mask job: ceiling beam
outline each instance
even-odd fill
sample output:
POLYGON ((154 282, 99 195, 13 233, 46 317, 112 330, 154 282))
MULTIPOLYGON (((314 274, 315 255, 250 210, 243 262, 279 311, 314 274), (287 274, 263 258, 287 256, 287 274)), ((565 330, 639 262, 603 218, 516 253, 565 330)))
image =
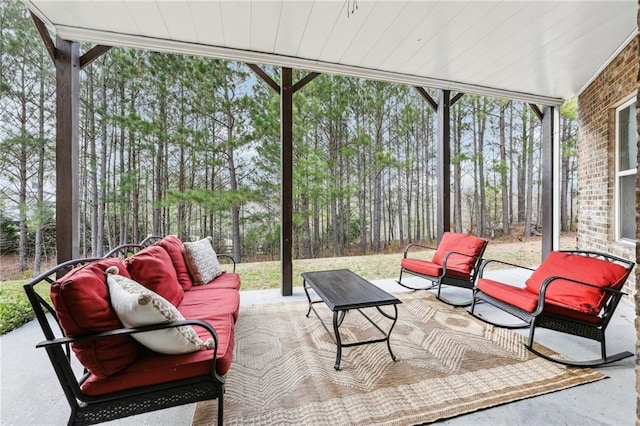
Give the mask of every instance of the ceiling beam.
POLYGON ((79 28, 60 25, 56 27, 58 33, 69 39, 109 45, 136 48, 169 53, 182 54, 217 58, 254 64, 260 64, 302 69, 312 72, 328 73, 396 83, 454 91, 492 97, 502 98, 545 105, 560 106, 564 101, 560 98, 519 92, 459 82, 387 71, 326 62, 315 60, 230 48, 125 34, 120 34, 83 28, 79 28))
POLYGON ((111 46, 100 45, 96 45, 88 51, 83 54, 80 58, 80 69, 83 69, 101 56, 112 48, 111 46))
POLYGON ((538 106, 538 105, 531 103, 529 105, 531 109, 536 115, 539 119, 541 121, 542 121, 544 116, 543 113, 538 106))
POLYGON ((264 81, 278 93, 281 93, 280 85, 276 82, 261 68, 256 64, 251 63, 247 63, 247 66, 252 70, 264 81))
POLYGON ((451 98, 450 103, 451 106, 455 104, 457 101, 463 97, 465 93, 461 92, 460 92, 451 98))
POLYGON ((418 92, 427 102, 432 108, 436 112, 438 107, 437 103, 429 94, 424 88, 417 86, 415 88, 418 92))
POLYGON ((46 49, 52 61, 55 62, 56 52, 55 44, 54 43, 43 21, 32 12, 30 12, 33 21, 44 43, 46 49))
POLYGON ((293 85, 293 89, 294 93, 301 89, 305 86, 310 82, 321 74, 317 72, 313 72, 308 74, 303 78, 293 85))

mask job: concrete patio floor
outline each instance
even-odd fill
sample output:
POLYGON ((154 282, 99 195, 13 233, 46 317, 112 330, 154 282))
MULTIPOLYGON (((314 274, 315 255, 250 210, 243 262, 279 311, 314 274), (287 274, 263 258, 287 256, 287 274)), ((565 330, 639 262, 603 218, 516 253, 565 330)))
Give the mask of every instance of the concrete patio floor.
MULTIPOLYGON (((635 357, 631 357, 599 369, 607 378, 597 382, 472 413, 437 423, 448 425, 600 425, 630 426, 636 423, 635 357)), ((67 423, 70 410, 44 350, 35 348, 35 344, 44 339, 39 326, 33 321, 18 329, 0 337, 0 425, 61 425, 67 423)), ((608 352, 635 351, 636 335, 634 324, 634 308, 628 303, 622 302, 607 330, 608 352)), ((550 348, 569 356, 583 359, 598 357, 599 345, 595 342, 586 342, 546 330, 540 330, 537 334, 539 342, 550 348)), ((190 425, 195 404, 183 406, 106 423, 116 425, 190 425)), ((302 287, 294 287, 292 297, 282 297, 279 290, 241 291, 241 305, 306 301, 302 287)), ((401 293, 407 291, 392 279, 373 281, 377 285, 392 293, 401 293)), ((512 279, 514 271, 491 271, 492 277, 497 279, 509 275, 512 279)), ((479 312, 494 314, 490 307, 481 307, 479 312)), ((461 289, 450 289, 455 293, 461 289)))

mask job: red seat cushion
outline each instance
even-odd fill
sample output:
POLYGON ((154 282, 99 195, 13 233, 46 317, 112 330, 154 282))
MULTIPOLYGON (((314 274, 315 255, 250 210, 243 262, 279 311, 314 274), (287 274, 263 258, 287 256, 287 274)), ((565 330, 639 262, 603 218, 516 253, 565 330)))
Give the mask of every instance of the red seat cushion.
MULTIPOLYGON (((412 272, 428 276, 438 277, 442 275, 443 269, 441 266, 429 261, 410 258, 404 258, 401 262, 401 267, 412 272)), ((456 269, 447 265, 446 272, 446 276, 452 276, 457 278, 466 279, 470 278, 470 272, 456 269)))
MULTIPOLYGON (((533 293, 525 288, 521 288, 484 278, 480 278, 477 283, 477 287, 484 293, 506 303, 510 304, 530 313, 534 312, 538 304, 538 295, 533 293)), ((562 306, 547 299, 545 306, 545 312, 554 314, 560 316, 588 322, 596 324, 602 320, 596 314, 589 314, 562 306)))
POLYGON ((415 272, 424 275, 437 277, 442 274, 442 267, 430 261, 421 260, 412 258, 403 258, 401 262, 401 267, 413 272, 415 272))
POLYGON ((455 252, 462 253, 465 255, 451 254, 447 259, 447 270, 451 269, 469 274, 477 261, 477 257, 481 256, 486 246, 486 241, 473 235, 460 233, 445 232, 432 259, 434 264, 442 265, 445 257, 448 252, 455 252))
POLYGON ((183 242, 175 235, 170 235, 154 243, 165 249, 169 255, 177 275, 177 279, 183 290, 190 290, 193 284, 187 268, 183 254, 183 242))
MULTIPOLYGON (((51 287, 51 298, 65 335, 73 337, 92 333, 108 331, 122 327, 121 323, 110 304, 109 294, 104 271, 111 266, 117 266, 121 275, 130 277, 121 259, 111 258, 92 263, 73 270, 57 281, 51 287)), ((138 356, 140 345, 129 336, 119 336, 113 338, 73 343, 72 348, 81 364, 98 377, 107 377, 124 369, 136 360, 138 356)))
POLYGON ((530 292, 525 289, 506 284, 496 281, 484 278, 479 278, 476 284, 477 288, 488 295, 528 312, 532 313, 536 309, 538 302, 538 295, 530 292))
POLYGON ((204 286, 197 286, 201 288, 205 287, 210 285, 218 288, 222 288, 238 290, 240 289, 241 283, 240 275, 237 273, 233 273, 225 272, 218 276, 204 286))
POLYGON ((239 314, 240 300, 240 295, 237 290, 213 287, 213 285, 207 285, 203 286, 194 286, 191 291, 185 292, 183 300, 177 308, 186 319, 200 319, 205 318, 209 315, 211 311, 218 313, 231 314, 236 322, 239 314))
MULTIPOLYGON (((589 283, 597 286, 617 289, 621 288, 628 274, 627 270, 620 265, 600 259, 575 254, 552 251, 526 282, 527 289, 533 293, 538 294, 541 286, 546 279, 553 276, 560 276, 589 283)), ((599 289, 578 284, 565 280, 555 280, 548 287, 545 295, 547 300, 551 300, 562 306, 590 314, 598 314, 608 299, 607 294, 599 289)))
MULTIPOLYGON (((186 354, 174 355, 166 355, 144 350, 136 362, 117 374, 106 378, 100 378, 92 375, 81 385, 82 391, 91 396, 102 395, 124 390, 171 381, 211 374, 211 367, 213 350, 202 350, 186 354)), ((208 316, 200 318, 206 321, 214 327, 218 336, 216 371, 222 375, 228 371, 231 365, 234 346, 234 321, 231 314, 215 313, 215 309, 210 307, 208 316)), ((202 328, 195 326, 194 328, 200 337, 205 340, 212 336, 202 328)))
POLYGON ((140 251, 131 257, 125 260, 126 265, 131 278, 150 290, 158 294, 175 306, 179 304, 184 296, 184 292, 178 281, 176 271, 169 255, 165 249, 160 246, 152 245, 140 251))

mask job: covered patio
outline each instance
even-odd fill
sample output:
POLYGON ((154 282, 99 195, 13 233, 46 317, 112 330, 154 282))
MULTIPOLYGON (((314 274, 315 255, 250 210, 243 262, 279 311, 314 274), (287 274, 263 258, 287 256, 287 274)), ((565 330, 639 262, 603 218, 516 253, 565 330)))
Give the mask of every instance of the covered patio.
MULTIPOLYGON (((542 255, 558 247, 559 225, 559 105, 579 93, 637 33, 637 2, 500 2, 342 1, 292 2, 288 1, 140 2, 53 2, 34 0, 26 1, 57 70, 57 236, 58 262, 77 257, 79 244, 78 191, 79 71, 115 45, 165 52, 206 56, 246 63, 281 96, 281 296, 303 296, 292 286, 292 97, 319 73, 333 73, 413 85, 438 115, 438 194, 437 235, 450 229, 450 170, 449 121, 450 107, 466 93, 527 101, 543 123, 543 226, 542 255), (259 64, 281 67, 280 77, 267 75, 259 64), (310 73, 298 82, 292 82, 292 68, 304 69, 310 73), (80 54, 80 41, 95 44, 89 51, 80 54), (430 96, 424 88, 437 89, 437 99, 430 96)), ((621 409, 611 424, 631 424, 634 411, 633 360, 605 370, 613 378, 599 383, 600 391, 573 389, 565 401, 581 401, 568 407, 556 396, 550 395, 475 414, 477 424, 522 423, 573 423, 579 414, 597 423, 611 405, 600 397, 613 394, 621 409), (617 397, 622 389, 627 397, 617 397)), ((149 415, 141 423, 190 424, 189 406, 149 415)), ((620 325, 611 341, 627 342, 635 336, 633 307, 625 305, 620 325)), ((446 423, 467 424, 469 416, 446 423)), ((248 293, 242 303, 254 303, 248 293)), ((394 292, 393 284, 380 283, 394 292)), ((254 297, 265 299, 265 293, 254 297)), ((22 336, 25 342, 35 341, 22 336)))
MULTIPOLYGON (((635 424, 635 358, 628 358, 622 361, 600 369, 608 378, 592 383, 483 410, 441 421, 435 424, 462 426, 471 424, 480 426, 511 425, 553 425, 592 424, 618 426, 635 424)), ((0 357, 2 364, 2 386, 0 418, 3 424, 27 425, 58 425, 67 423, 70 408, 64 401, 64 394, 53 373, 48 359, 41 349, 35 348, 34 342, 42 340, 42 333, 35 320, 10 333, 0 336, 0 357)), ((191 426, 196 404, 189 404, 110 422, 103 424, 127 425, 136 424, 184 426, 191 426)), ((630 342, 635 336, 633 307, 625 303, 618 309, 610 327, 609 348, 614 351, 630 349, 630 342)), ((301 287, 294 287, 292 297, 283 298, 278 289, 241 292, 241 311, 253 305, 281 303, 306 305, 306 297, 301 287)), ((556 336, 549 332, 545 343, 566 354, 579 356, 584 354, 585 347, 568 341, 564 335, 556 336)), ((395 283, 394 278, 374 281, 376 285, 397 295, 407 291, 395 283)), ((300 321, 316 322, 301 315, 300 321)), ((333 370, 331 363, 326 369, 333 370)))
POLYGON ((26 4, 56 66, 57 78, 57 195, 56 218, 58 262, 77 257, 79 248, 78 169, 79 72, 114 46, 212 57, 246 63, 281 96, 281 294, 292 295, 293 173, 292 136, 292 96, 320 73, 332 73, 413 85, 438 114, 437 191, 436 236, 449 229, 451 220, 450 183, 450 107, 466 93, 528 102, 543 124, 542 253, 558 248, 559 222, 559 105, 579 93, 636 33, 636 5, 632 2, 509 2, 333 1, 301 2, 279 1, 175 1, 113 2, 85 1, 55 2, 28 0, 26 4), (280 77, 267 75, 258 64, 281 67, 280 77), (292 67, 310 72, 298 82, 292 82, 292 67), (81 54, 79 42, 93 43, 94 47, 81 54), (426 87, 438 90, 437 100, 428 95, 426 87))

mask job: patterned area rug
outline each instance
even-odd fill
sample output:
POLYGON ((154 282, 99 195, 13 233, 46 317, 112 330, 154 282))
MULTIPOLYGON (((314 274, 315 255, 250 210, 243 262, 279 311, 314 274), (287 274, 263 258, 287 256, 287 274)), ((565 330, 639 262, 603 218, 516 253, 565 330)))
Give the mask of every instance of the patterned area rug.
MULTIPOLYGON (((525 338, 509 330, 492 327, 473 318, 465 310, 445 305, 426 292, 400 296, 399 318, 391 335, 391 347, 397 358, 396 363, 391 359, 385 342, 343 349, 341 371, 334 371, 336 348, 331 337, 313 314, 306 318, 307 303, 243 306, 236 327, 236 342, 233 365, 227 374, 224 418, 225 424, 262 425, 360 425, 389 424, 406 425, 431 422, 599 380, 606 377, 593 369, 572 369, 542 359, 528 352, 522 344, 525 338)), ((378 332, 358 311, 349 311, 340 330, 343 343, 379 336, 378 332)), ((197 403, 192 425, 216 424, 216 401, 197 403)), ((331 329, 331 311, 323 304, 315 304, 316 308, 331 329)), ((366 311, 388 329, 389 322, 381 317, 374 308, 366 311)))

